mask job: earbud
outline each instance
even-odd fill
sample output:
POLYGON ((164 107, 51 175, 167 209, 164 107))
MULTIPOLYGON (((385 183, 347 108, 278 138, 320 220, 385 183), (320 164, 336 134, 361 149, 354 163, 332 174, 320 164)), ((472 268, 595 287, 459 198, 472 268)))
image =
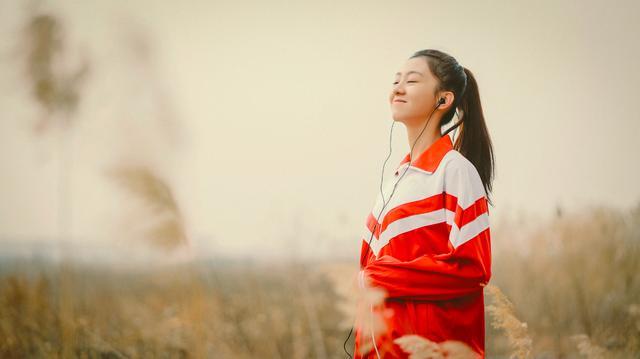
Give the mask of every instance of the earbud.
POLYGON ((444 98, 440 98, 438 104, 444 104, 445 103, 445 99, 444 98))

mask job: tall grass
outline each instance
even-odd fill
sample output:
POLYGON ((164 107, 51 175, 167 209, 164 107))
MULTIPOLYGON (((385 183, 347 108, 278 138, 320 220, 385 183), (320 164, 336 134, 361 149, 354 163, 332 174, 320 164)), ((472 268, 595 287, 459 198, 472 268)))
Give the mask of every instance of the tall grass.
MULTIPOLYGON (((194 259, 188 262, 137 270, 121 271, 69 263, 65 269, 29 261, 19 268, 0 263, 0 357, 192 357, 239 358, 258 357, 281 358, 344 358, 342 344, 357 315, 357 290, 352 287, 358 271, 354 264, 314 263, 302 265, 294 261, 275 265, 260 265, 244 262, 198 261, 194 259), (69 297, 59 297, 59 291, 70 293, 69 297)), ((628 212, 598 209, 552 219, 529 237, 530 242, 516 251, 501 246, 509 238, 496 225, 493 279, 484 291, 487 298, 487 358, 631 358, 639 354, 640 312, 638 301, 640 294, 637 276, 639 212, 637 208, 628 212)), ((434 343, 425 338, 408 335, 396 342, 415 358, 461 357, 466 349, 458 343, 434 343)), ((353 338, 348 345, 353 349, 353 338)))

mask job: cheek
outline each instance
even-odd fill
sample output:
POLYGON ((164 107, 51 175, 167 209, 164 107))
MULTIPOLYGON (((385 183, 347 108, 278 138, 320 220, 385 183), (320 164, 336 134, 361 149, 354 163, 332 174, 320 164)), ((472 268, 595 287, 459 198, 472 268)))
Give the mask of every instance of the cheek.
POLYGON ((416 110, 422 111, 430 109, 431 107, 432 100, 428 92, 429 91, 416 91, 412 93, 410 99, 412 107, 416 110))

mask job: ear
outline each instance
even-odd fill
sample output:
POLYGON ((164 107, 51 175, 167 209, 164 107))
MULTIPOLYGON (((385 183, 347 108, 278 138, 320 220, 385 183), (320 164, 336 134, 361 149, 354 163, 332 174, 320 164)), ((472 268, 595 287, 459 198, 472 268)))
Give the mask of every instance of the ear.
POLYGON ((444 91, 439 93, 436 99, 436 103, 442 98, 446 101, 438 107, 438 109, 443 110, 449 110, 451 107, 455 99, 455 96, 453 92, 449 91, 444 91))

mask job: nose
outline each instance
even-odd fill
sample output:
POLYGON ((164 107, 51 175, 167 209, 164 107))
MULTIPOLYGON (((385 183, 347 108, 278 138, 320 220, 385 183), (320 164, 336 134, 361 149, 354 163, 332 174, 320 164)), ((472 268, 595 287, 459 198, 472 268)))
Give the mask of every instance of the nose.
POLYGON ((402 82, 399 81, 398 83, 393 85, 392 92, 394 95, 399 93, 403 93, 404 92, 404 88, 402 82))

